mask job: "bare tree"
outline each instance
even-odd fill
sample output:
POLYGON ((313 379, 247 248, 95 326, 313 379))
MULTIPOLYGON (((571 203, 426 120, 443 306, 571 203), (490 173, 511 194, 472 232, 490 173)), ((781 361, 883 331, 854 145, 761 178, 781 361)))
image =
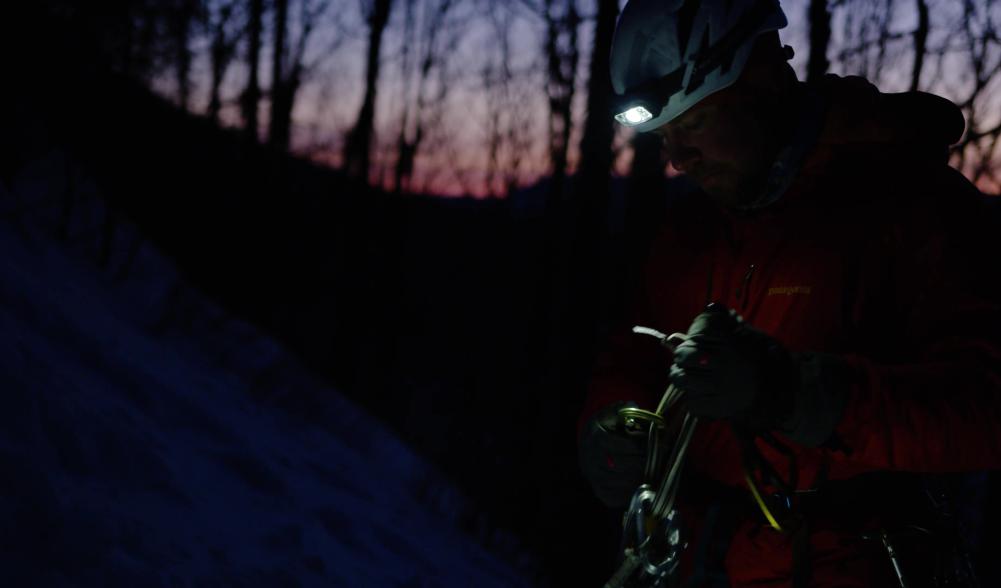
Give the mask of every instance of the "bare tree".
POLYGON ((964 0, 963 8, 962 28, 958 31, 969 67, 971 80, 969 92, 959 103, 967 119, 967 131, 962 141, 954 147, 954 162, 974 183, 984 189, 1001 193, 999 140, 1001 136, 1001 101, 995 91, 1001 86, 1001 38, 998 33, 1001 28, 1001 7, 990 0, 964 0), (992 87, 995 93, 989 92, 992 87))
POLYGON ((412 0, 407 4, 409 37, 404 37, 403 70, 403 105, 399 132, 397 140, 397 153, 393 182, 394 190, 398 192, 409 188, 414 170, 414 163, 429 127, 440 126, 443 105, 452 82, 447 74, 447 58, 454 54, 465 24, 465 19, 453 19, 456 0, 421 0, 419 6, 412 0), (409 59, 409 46, 417 49, 416 59, 409 59), (410 19, 416 20, 415 8, 420 9, 419 28, 410 19), (437 83, 433 83, 432 76, 435 72, 437 83))
POLYGON ((220 89, 222 82, 235 54, 237 45, 242 35, 242 27, 237 27, 233 31, 233 22, 237 6, 237 0, 223 0, 209 6, 206 11, 208 18, 207 27, 211 34, 210 57, 210 98, 207 114, 212 120, 218 120, 220 110, 222 105, 220 93, 220 89))
POLYGON ((492 57, 481 70, 482 87, 486 95, 487 117, 486 141, 487 164, 484 184, 486 193, 501 196, 509 196, 517 188, 521 168, 531 149, 533 120, 530 109, 524 106, 530 102, 535 85, 530 71, 519 71, 514 68, 512 42, 515 12, 507 1, 491 1, 488 7, 492 34, 487 40, 488 47, 484 50, 492 57))
MULTIPOLYGON (((291 136, 291 119, 296 96, 306 74, 313 64, 306 65, 305 57, 310 40, 317 24, 329 6, 328 0, 301 0, 298 13, 299 17, 298 35, 290 51, 286 48, 281 58, 273 61, 273 76, 271 94, 271 115, 269 127, 269 144, 280 149, 288 149, 291 136)), ((278 44, 279 34, 275 32, 276 47, 283 46, 278 44)), ((282 34, 280 40, 284 43, 287 34, 282 34)), ((279 21, 276 16, 276 28, 279 21)), ((286 4, 283 10, 289 9, 286 4)), ((276 3, 276 12, 279 7, 276 3)))
POLYGON ((258 110, 261 93, 259 78, 260 58, 262 42, 264 7, 264 0, 249 0, 247 27, 247 62, 249 71, 248 82, 241 95, 241 111, 247 135, 254 141, 258 140, 259 128, 258 110))
MULTIPOLYGON (((842 14, 842 39, 837 58, 839 65, 847 73, 863 76, 876 83, 887 80, 891 73, 901 71, 903 62, 913 57, 912 39, 918 39, 920 35, 920 26, 914 31, 899 29, 899 19, 894 18, 896 5, 902 0, 842 0, 836 7, 842 14)), ((899 75, 894 74, 895 78, 900 79, 899 75)))
POLYGON ((828 0, 810 0, 809 9, 809 56, 807 68, 807 83, 813 83, 820 80, 827 72, 830 65, 827 55, 831 33, 831 14, 828 4, 828 0))
POLYGON ((397 142, 397 159, 394 175, 394 191, 398 194, 402 189, 402 179, 404 175, 409 176, 412 171, 413 153, 408 147, 406 137, 409 124, 411 105, 409 87, 412 76, 413 62, 411 49, 417 44, 416 22, 417 0, 405 0, 404 17, 404 28, 402 34, 401 57, 401 73, 400 78, 404 84, 403 89, 400 93, 403 97, 397 142))
POLYGON ((121 57, 121 70, 124 75, 148 83, 155 71, 156 63, 155 47, 157 39, 157 27, 161 17, 159 11, 147 0, 138 0, 127 3, 123 35, 123 49, 121 57))
POLYGON ((551 205, 558 207, 564 196, 570 135, 572 130, 572 110, 577 70, 580 54, 578 46, 578 29, 582 19, 575 0, 521 0, 522 4, 541 19, 545 28, 542 55, 546 76, 545 87, 549 114, 547 122, 548 136, 547 140, 551 171, 551 205))
POLYGON ((612 145, 615 131, 611 105, 612 89, 610 73, 610 55, 618 8, 618 0, 599 0, 587 90, 587 116, 581 142, 581 162, 570 204, 574 214, 570 236, 572 252, 570 265, 571 289, 578 294, 570 297, 567 310, 579 349, 579 358, 584 362, 591 355, 599 327, 607 317, 608 307, 604 303, 610 290, 609 281, 610 257, 602 255, 606 234, 610 181, 613 156, 612 145))
POLYGON ((549 103, 549 150, 552 173, 551 199, 554 206, 558 206, 563 199, 570 134, 572 129, 572 105, 574 96, 577 65, 579 60, 578 37, 578 27, 580 19, 575 0, 544 0, 542 15, 546 23, 545 54, 548 75, 546 90, 549 103))
POLYGON ((366 63, 366 74, 364 98, 355 123, 347 138, 344 150, 344 168, 350 176, 367 180, 369 175, 371 145, 374 126, 375 104, 380 65, 381 46, 384 32, 388 22, 393 2, 389 0, 368 0, 362 5, 369 28, 369 39, 366 63))
POLYGON ((198 0, 176 0, 169 13, 168 20, 169 36, 173 51, 177 88, 177 100, 179 105, 186 110, 189 106, 191 91, 191 83, 190 76, 193 53, 190 44, 201 7, 198 0))
POLYGON ((1001 191, 1000 165, 1001 107, 1001 42, 997 33, 1001 25, 1001 5, 991 0, 965 0, 961 2, 922 0, 904 4, 905 0, 845 0, 835 6, 842 14, 844 42, 838 54, 843 71, 864 75, 876 83, 899 85, 906 80, 906 89, 932 91, 950 98, 962 109, 967 122, 967 131, 959 143, 952 148, 952 163, 983 190, 1001 191), (893 15, 899 6, 905 6, 918 16, 913 30, 902 29, 893 15), (904 68, 894 64, 902 64, 909 60, 909 75, 902 75, 904 68))
POLYGON ((607 186, 612 164, 612 146, 614 131, 611 102, 612 90, 610 75, 610 53, 615 25, 619 10, 617 0, 599 0, 593 47, 592 49, 587 98, 587 117, 581 142, 581 175, 585 178, 581 183, 591 189, 607 192, 607 186))
POLYGON ((287 25, 288 18, 289 0, 273 0, 273 31, 269 126, 268 135, 268 144, 272 146, 282 146, 280 123, 278 119, 279 114, 284 105, 282 104, 283 96, 282 88, 283 80, 283 63, 286 58, 287 48, 286 36, 288 32, 287 25))
POLYGON ((484 181, 484 192, 489 195, 495 195, 495 187, 499 180, 501 149, 504 135, 502 126, 503 108, 503 103, 500 97, 500 91, 493 89, 498 87, 502 88, 503 74, 499 72, 494 63, 488 62, 481 71, 481 78, 483 86, 486 90, 487 124, 487 135, 486 146, 487 154, 486 169, 484 181))
POLYGON ((916 91, 920 88, 921 75, 926 54, 928 50, 927 46, 930 24, 930 18, 927 0, 915 0, 918 17, 918 24, 913 34, 914 40, 914 58, 911 77, 910 91, 916 91))

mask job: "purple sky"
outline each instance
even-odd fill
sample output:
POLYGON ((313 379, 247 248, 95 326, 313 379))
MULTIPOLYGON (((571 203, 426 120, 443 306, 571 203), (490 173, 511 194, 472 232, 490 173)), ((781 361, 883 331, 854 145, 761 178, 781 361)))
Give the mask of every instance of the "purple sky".
MULTIPOLYGON (((468 190, 486 193, 487 91, 482 87, 480 71, 497 52, 498 40, 484 14, 489 10, 489 0, 459 0, 453 13, 456 19, 470 18, 463 26, 458 48, 446 62, 456 79, 443 102, 444 120, 433 129, 416 161, 415 183, 434 193, 458 194, 468 190)), ((306 62, 314 64, 299 95, 294 112, 293 150, 337 166, 343 137, 354 121, 361 99, 367 40, 358 2, 340 1, 325 13, 308 48, 306 62)), ((524 8, 522 2, 511 1, 498 4, 512 13, 513 68, 523 72, 523 95, 511 117, 521 117, 530 129, 531 146, 516 173, 523 183, 530 183, 548 171, 544 144, 546 129, 543 66, 536 64, 544 31, 541 21, 524 8)), ((404 15, 404 0, 398 0, 383 45, 383 61, 379 99, 377 105, 375 168, 391 169, 403 95, 400 70, 400 56, 404 15)), ((937 64, 926 63, 922 87, 961 103, 973 83, 962 74, 970 69, 968 60, 958 54, 943 60, 940 73, 937 64)), ((802 77, 807 57, 806 0, 793 0, 782 3, 791 24, 781 32, 782 40, 797 51, 792 63, 802 77)), ((912 60, 909 38, 888 47, 888 70, 872 81, 883 91, 902 91, 907 88, 912 60)), ((578 67, 578 88, 574 108, 575 128, 571 141, 570 166, 576 162, 579 133, 585 116, 584 105, 593 23, 587 22, 581 26, 579 41, 583 54, 578 67)), ((961 15, 961 3, 951 0, 932 1, 932 33, 928 41, 932 47, 948 43, 947 32, 961 15)), ((239 124, 239 114, 233 99, 239 92, 248 76, 244 63, 236 63, 225 80, 224 95, 232 101, 222 112, 227 124, 239 124)), ((835 9, 832 48, 843 45, 846 19, 865 20, 866 6, 856 2, 851 10, 835 9)), ((911 32, 918 22, 913 2, 894 1, 891 31, 911 32)), ((997 75, 990 86, 990 100, 977 106, 984 114, 981 129, 998 123, 1001 75, 997 75)), ((832 50, 832 73, 865 73, 864 63, 841 63, 832 50)), ((195 82, 208 77, 204 46, 196 46, 201 57, 195 67, 195 82)), ((208 101, 206 84, 199 82, 194 111, 203 112, 208 101)), ((581 14, 590 15, 595 11, 594 0, 577 0, 581 14)), ((621 173, 628 169, 629 150, 624 148, 616 166, 621 173)), ((156 83, 162 94, 171 95, 172 81, 163 78, 156 83)), ((269 85, 269 68, 262 68, 263 85, 269 85)), ((629 137, 625 131, 616 139, 623 145, 629 137)), ((297 35, 293 14, 293 38, 297 35)))

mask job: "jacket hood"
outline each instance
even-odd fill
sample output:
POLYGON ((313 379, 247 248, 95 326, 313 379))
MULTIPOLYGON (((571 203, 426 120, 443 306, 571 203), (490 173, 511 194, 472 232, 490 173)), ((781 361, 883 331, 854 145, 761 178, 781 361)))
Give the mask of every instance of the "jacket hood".
POLYGON ((910 165, 920 162, 948 162, 949 147, 960 139, 965 128, 965 120, 960 109, 947 99, 925 92, 883 93, 862 77, 826 75, 818 85, 803 85, 803 99, 791 141, 780 152, 768 175, 764 188, 758 198, 751 202, 736 207, 735 211, 742 214, 752 213, 770 206, 781 199, 796 182, 802 187, 822 180, 830 172, 830 168, 845 157, 887 161, 893 160, 910 165))
POLYGON ((827 99, 828 109, 826 119, 818 140, 818 146, 832 147, 861 144, 878 145, 885 148, 892 145, 895 149, 908 152, 931 150, 937 155, 947 156, 947 148, 960 140, 965 128, 965 120, 959 108, 947 99, 924 92, 882 93, 872 84, 863 78, 854 76, 846 77, 826 75, 820 85, 819 90, 827 99))

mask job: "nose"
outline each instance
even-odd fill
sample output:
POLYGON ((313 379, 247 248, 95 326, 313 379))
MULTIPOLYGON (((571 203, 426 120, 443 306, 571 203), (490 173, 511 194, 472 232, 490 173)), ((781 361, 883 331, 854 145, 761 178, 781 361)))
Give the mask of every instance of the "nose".
POLYGON ((685 139, 681 133, 676 131, 668 131, 663 133, 665 154, 669 162, 677 169, 683 173, 687 173, 691 170, 692 166, 701 160, 702 155, 700 150, 690 145, 685 139))
POLYGON ((667 151, 669 162, 682 173, 689 173, 696 164, 702 160, 702 154, 698 149, 687 145, 676 145, 667 151))

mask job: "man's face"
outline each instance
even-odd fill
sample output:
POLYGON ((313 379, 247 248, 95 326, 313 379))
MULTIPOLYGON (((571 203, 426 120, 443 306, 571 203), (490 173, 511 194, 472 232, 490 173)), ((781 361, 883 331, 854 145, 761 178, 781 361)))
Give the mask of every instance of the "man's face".
POLYGON ((751 201, 758 196, 777 152, 776 131, 768 121, 765 108, 738 84, 709 96, 678 117, 656 130, 663 137, 665 151, 670 162, 678 170, 686 174, 708 195, 717 202, 728 207, 751 201))

